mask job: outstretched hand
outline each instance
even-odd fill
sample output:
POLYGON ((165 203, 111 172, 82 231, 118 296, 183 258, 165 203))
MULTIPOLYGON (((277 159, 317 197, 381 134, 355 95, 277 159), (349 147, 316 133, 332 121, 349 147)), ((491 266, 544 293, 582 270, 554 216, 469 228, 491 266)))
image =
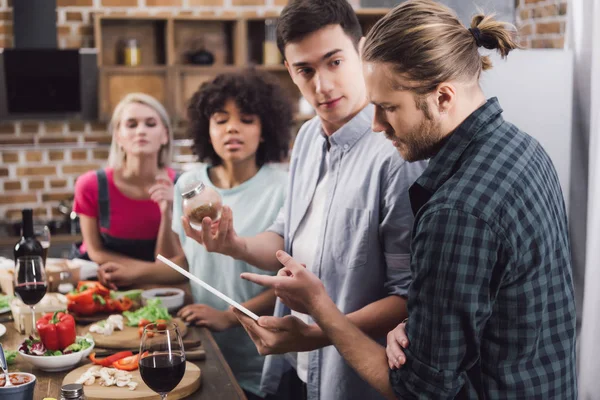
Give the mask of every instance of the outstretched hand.
POLYGON ((276 294, 286 306, 295 311, 312 315, 312 311, 323 297, 328 295, 323 284, 316 275, 306 269, 304 265, 299 263, 284 251, 278 251, 276 255, 278 259, 284 267, 279 270, 277 276, 273 276, 250 273, 241 273, 242 278, 266 287, 273 288, 276 294))

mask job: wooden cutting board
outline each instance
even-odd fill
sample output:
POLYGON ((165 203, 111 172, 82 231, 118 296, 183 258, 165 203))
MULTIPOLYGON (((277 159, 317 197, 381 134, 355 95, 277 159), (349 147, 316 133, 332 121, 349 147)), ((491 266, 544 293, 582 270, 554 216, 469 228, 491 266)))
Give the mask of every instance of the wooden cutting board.
MULTIPOLYGON (((138 332, 138 327, 131 327, 125 326, 123 331, 115 330, 112 334, 107 336, 97 333, 91 333, 92 336, 95 342, 95 347, 110 349, 126 349, 139 348, 141 339, 138 332)), ((188 330, 184 322, 180 318, 175 318, 171 321, 178 325, 181 336, 184 337, 188 330)), ((86 333, 90 329, 86 326, 86 333)))
MULTIPOLYGON (((116 386, 105 387, 101 386, 96 382, 92 385, 84 386, 84 391, 86 400, 99 400, 126 399, 149 400, 160 400, 160 396, 149 388, 143 381, 139 369, 131 372, 134 381, 140 383, 135 390, 130 390, 126 387, 120 388, 116 386)), ((201 372, 200 368, 190 362, 186 362, 186 372, 179 385, 171 392, 167 396, 168 400, 183 399, 198 390, 201 385, 201 372)), ((64 378, 62 385, 75 383, 93 364, 87 364, 72 371, 64 378)))

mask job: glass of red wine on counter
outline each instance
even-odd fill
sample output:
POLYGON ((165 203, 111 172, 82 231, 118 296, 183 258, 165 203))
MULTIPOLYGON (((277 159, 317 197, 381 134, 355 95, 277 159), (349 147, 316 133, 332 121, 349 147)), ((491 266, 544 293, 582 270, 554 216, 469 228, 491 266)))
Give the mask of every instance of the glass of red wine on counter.
POLYGON ((143 332, 140 344, 140 352, 141 356, 139 364, 140 373, 143 380, 149 388, 160 395, 162 400, 166 399, 168 393, 175 389, 182 379, 185 373, 186 367, 186 359, 182 339, 177 325, 170 322, 168 323, 156 323, 145 326, 143 332))
POLYGON ((23 256, 16 259, 15 273, 14 276, 15 292, 24 303, 30 307, 32 315, 32 334, 36 331, 35 305, 39 303, 45 295, 47 290, 47 283, 45 271, 41 256, 23 256))

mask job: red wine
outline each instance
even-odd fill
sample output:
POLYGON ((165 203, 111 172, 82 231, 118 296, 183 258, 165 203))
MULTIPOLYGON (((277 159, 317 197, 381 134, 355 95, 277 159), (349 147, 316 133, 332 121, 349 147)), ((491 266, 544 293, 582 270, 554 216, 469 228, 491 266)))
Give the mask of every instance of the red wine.
POLYGON ((31 283, 19 284, 15 286, 15 292, 25 304, 31 306, 39 303, 46 293, 47 289, 47 284, 44 282, 39 282, 35 283, 31 283))
POLYGON ((149 356, 142 358, 139 365, 141 377, 146 384, 156 393, 163 394, 170 392, 179 384, 185 373, 185 357, 178 354, 172 354, 171 358, 166 354, 162 353, 149 356))
POLYGON ((34 237, 33 220, 33 213, 32 209, 22 209, 22 225, 23 235, 14 248, 14 258, 16 262, 18 257, 29 256, 43 256, 43 248, 40 242, 34 237))

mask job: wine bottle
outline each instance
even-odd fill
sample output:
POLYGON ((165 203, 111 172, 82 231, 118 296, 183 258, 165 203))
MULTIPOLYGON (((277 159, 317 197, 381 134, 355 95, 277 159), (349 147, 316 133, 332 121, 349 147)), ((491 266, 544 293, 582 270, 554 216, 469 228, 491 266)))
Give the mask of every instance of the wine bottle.
POLYGON ((33 209, 22 209, 22 236, 18 243, 14 246, 14 255, 15 263, 18 257, 27 256, 38 256, 43 257, 43 248, 40 242, 35 237, 33 223, 33 209))

